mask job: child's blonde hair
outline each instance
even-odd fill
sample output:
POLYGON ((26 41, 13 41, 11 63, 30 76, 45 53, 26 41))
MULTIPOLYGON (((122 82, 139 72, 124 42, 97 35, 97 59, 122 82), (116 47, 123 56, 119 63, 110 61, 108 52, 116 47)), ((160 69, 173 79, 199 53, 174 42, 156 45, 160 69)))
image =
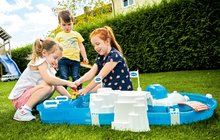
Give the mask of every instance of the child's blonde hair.
POLYGON ((112 29, 110 28, 112 27, 107 26, 103 26, 105 27, 98 28, 93 31, 90 35, 90 41, 93 36, 97 36, 101 39, 105 41, 108 39, 110 39, 110 42, 111 46, 118 50, 123 56, 123 52, 120 46, 116 40, 112 29))
POLYGON ((42 53, 44 49, 45 50, 50 54, 56 51, 58 48, 62 50, 62 48, 58 43, 53 40, 49 38, 48 38, 44 40, 40 39, 35 39, 37 40, 33 43, 32 52, 32 63, 34 63, 38 57, 42 57, 42 53))

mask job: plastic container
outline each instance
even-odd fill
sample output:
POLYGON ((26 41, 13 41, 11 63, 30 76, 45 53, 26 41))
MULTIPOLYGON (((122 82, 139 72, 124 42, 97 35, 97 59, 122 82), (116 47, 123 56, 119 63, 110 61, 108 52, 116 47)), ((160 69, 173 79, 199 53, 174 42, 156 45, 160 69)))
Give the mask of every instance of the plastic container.
MULTIPOLYGON (((217 101, 209 96, 210 97, 206 97, 205 95, 193 93, 180 92, 181 95, 189 97, 189 101, 197 101, 206 105, 211 109, 197 112, 190 107, 185 105, 180 104, 172 106, 156 106, 148 105, 148 110, 146 107, 146 116, 148 119, 150 125, 166 125, 183 124, 187 124, 204 120, 209 119, 213 114, 217 106, 217 101)), ((56 99, 46 101, 46 103, 42 103, 37 106, 37 110, 39 111, 41 121, 45 123, 54 124, 61 124, 65 123, 70 124, 92 124, 92 120, 91 113, 89 106, 90 100, 90 95, 88 94, 85 96, 81 96, 75 100, 67 99, 60 97, 56 99)), ((110 125, 115 120, 114 124, 120 129, 120 124, 123 124, 120 119, 118 119, 118 115, 114 120, 114 113, 99 113, 95 114, 97 120, 99 125, 110 125)), ((130 118, 132 122, 136 121, 137 116, 132 114, 130 118)), ((132 127, 136 125, 135 123, 132 123, 132 127)), ((139 119, 139 120, 143 122, 143 119, 139 119)), ((139 111, 136 108, 135 111, 139 111)), ((143 100, 138 100, 139 102, 143 100)), ((122 118, 125 116, 121 117, 120 118, 122 118)), ((143 118, 143 116, 140 117, 143 118)))
MULTIPOLYGON (((90 110, 89 106, 90 98, 90 94, 85 95, 87 96, 82 96, 78 98, 75 100, 62 96, 56 97, 57 98, 51 100, 47 100, 37 106, 37 110, 38 110, 40 115, 40 119, 43 123, 54 124, 92 124, 92 122, 90 110)), ((103 124, 103 125, 107 124, 111 124, 111 123, 114 119, 114 113, 106 113, 104 114, 98 114, 98 116, 99 124, 103 124)))

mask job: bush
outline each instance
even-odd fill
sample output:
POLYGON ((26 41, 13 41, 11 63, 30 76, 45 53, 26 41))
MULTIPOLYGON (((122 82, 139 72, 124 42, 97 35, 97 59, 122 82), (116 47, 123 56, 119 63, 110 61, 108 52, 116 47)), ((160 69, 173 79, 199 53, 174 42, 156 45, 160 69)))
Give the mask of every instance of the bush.
MULTIPOLYGON (((96 28, 107 25, 112 27, 117 40, 122 48, 131 70, 139 69, 140 72, 149 72, 172 71, 179 70, 212 69, 216 69, 220 68, 220 38, 219 34, 220 30, 220 9, 219 11, 220 1, 216 0, 208 1, 210 0, 171 0, 168 2, 163 0, 160 5, 155 5, 151 7, 146 7, 139 9, 135 12, 131 12, 126 15, 119 15, 113 18, 108 18, 97 21, 99 22, 85 24, 81 26, 77 26, 76 30, 81 33, 85 40, 84 43, 90 63, 94 61, 96 54, 89 40, 89 34, 96 28)), ((18 57, 16 61, 21 58, 18 63, 18 66, 23 68, 24 61, 23 57, 18 57)), ((28 52, 24 51, 24 55, 28 52)))
POLYGON ((91 31, 95 28, 107 25, 112 27, 114 31, 117 40, 121 46, 128 61, 130 69, 138 69, 142 72, 153 72, 166 71, 183 70, 206 69, 213 69, 220 68, 220 36, 218 35, 220 30, 220 9, 219 11, 220 2, 216 0, 212 1, 206 0, 175 0, 168 2, 164 1, 160 4, 152 7, 147 7, 139 9, 135 12, 128 13, 127 15, 120 15, 110 20, 106 20, 102 23, 96 24, 96 25, 78 29, 78 31, 82 34, 86 41, 84 43, 90 58, 95 58, 93 51, 89 48, 92 48, 88 38, 91 31))
POLYGON ((32 45, 25 45, 27 46, 23 46, 23 47, 12 50, 12 58, 18 66, 21 72, 23 72, 27 66, 27 65, 30 60, 31 59, 29 59, 32 52, 32 45))

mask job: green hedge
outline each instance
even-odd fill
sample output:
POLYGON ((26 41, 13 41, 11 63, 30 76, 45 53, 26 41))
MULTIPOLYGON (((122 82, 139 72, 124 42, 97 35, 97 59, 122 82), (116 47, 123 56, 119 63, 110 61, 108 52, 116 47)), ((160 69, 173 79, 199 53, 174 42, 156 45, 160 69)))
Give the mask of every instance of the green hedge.
MULTIPOLYGON (((89 40, 89 35, 91 31, 98 27, 101 27, 107 25, 113 28, 116 38, 123 50, 131 70, 139 69, 142 72, 154 72, 167 71, 184 70, 207 69, 216 69, 220 68, 220 13, 220 0, 172 0, 168 2, 164 1, 161 4, 139 9, 135 12, 131 12, 126 15, 119 15, 113 18, 104 20, 101 22, 94 24, 88 24, 76 28, 77 31, 81 33, 85 40, 84 44, 91 64, 95 60, 96 54, 89 40)), ((23 57, 22 60, 18 62, 18 66, 23 70, 23 57)), ((17 54, 12 54, 13 58, 17 54)), ((18 59, 21 58, 19 55, 18 59)))
POLYGON ((91 50, 91 45, 88 39, 90 33, 94 28, 107 25, 112 27, 116 36, 116 38, 121 46, 128 61, 130 69, 138 69, 142 72, 153 72, 166 71, 183 70, 206 69, 213 69, 220 68, 220 38, 219 34, 220 30, 220 2, 217 0, 209 1, 211 0, 174 0, 169 2, 164 1, 160 4, 156 6, 143 8, 135 12, 130 13, 126 15, 120 15, 112 19, 88 28, 81 27, 78 31, 81 33, 86 40, 85 45, 88 53, 91 59, 95 58, 95 56, 91 50))
POLYGON ((29 45, 28 45, 12 50, 12 58, 18 66, 21 72, 23 72, 27 66, 27 65, 30 60, 30 56, 32 52, 32 44, 31 44, 29 45))

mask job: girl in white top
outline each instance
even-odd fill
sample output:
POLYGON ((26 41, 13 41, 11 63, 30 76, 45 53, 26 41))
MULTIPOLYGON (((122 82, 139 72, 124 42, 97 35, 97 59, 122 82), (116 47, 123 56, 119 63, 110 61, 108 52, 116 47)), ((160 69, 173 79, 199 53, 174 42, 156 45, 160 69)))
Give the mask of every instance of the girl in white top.
POLYGON ((59 93, 68 97, 71 98, 71 96, 68 92, 63 86, 68 86, 71 88, 76 88, 75 83, 55 77, 54 67, 57 67, 58 61, 62 56, 62 49, 54 40, 50 39, 42 40, 38 39, 34 42, 33 47, 32 59, 29 63, 9 95, 9 99, 11 99, 13 104, 17 110, 15 114, 13 119, 20 121, 30 121, 36 118, 31 113, 33 107, 40 102, 51 97, 55 90, 59 93))

